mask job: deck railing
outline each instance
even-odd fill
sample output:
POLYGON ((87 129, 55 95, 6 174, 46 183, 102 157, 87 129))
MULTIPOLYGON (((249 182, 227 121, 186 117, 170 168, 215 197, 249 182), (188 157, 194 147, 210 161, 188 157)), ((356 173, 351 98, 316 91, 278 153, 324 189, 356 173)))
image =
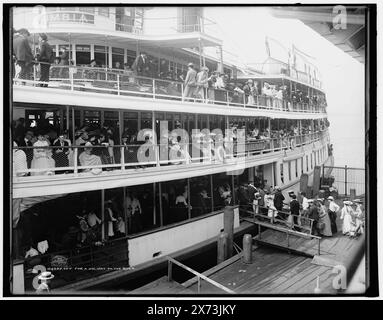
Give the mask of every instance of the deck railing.
POLYGON ((194 143, 160 144, 155 144, 150 141, 145 143, 138 144, 118 145, 70 146, 48 146, 14 147, 13 159, 14 163, 14 178, 39 179, 45 176, 61 175, 61 178, 75 176, 106 174, 119 170, 121 172, 131 169, 186 164, 194 165, 199 163, 206 164, 230 163, 236 161, 250 160, 263 154, 293 149, 322 139, 327 131, 310 134, 284 138, 252 139, 243 143, 235 142, 215 141, 194 143), (21 151, 25 154, 16 154, 21 151))
POLYGON ((52 65, 50 69, 50 78, 49 82, 39 81, 40 76, 39 65, 34 65, 33 72, 27 74, 17 75, 13 80, 14 85, 23 85, 39 87, 46 87, 71 91, 80 91, 109 94, 120 96, 129 96, 153 99, 157 100, 162 99, 205 104, 215 104, 224 106, 289 112, 312 113, 326 113, 326 107, 318 104, 312 104, 300 102, 290 102, 286 100, 264 95, 254 95, 254 102, 249 99, 247 95, 234 91, 230 91, 225 89, 203 88, 203 94, 196 94, 191 97, 186 97, 184 94, 185 90, 183 82, 165 79, 159 79, 141 76, 137 76, 133 71, 127 71, 116 69, 90 67, 70 66, 52 65))
POLYGON ((218 288, 229 294, 234 294, 236 293, 232 290, 222 285, 202 274, 196 271, 185 265, 174 259, 169 256, 165 256, 168 262, 168 280, 169 282, 173 280, 173 264, 174 264, 191 273, 197 277, 197 292, 200 293, 201 289, 201 279, 218 288))

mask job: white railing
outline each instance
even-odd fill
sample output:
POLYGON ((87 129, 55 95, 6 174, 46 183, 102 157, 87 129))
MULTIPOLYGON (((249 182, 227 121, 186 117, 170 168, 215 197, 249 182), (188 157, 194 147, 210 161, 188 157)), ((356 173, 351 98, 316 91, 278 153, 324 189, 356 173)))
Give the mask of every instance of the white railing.
POLYGON ((178 81, 166 79, 161 79, 145 76, 137 76, 134 72, 116 69, 52 65, 50 69, 50 78, 49 82, 39 81, 39 67, 37 64, 31 73, 24 77, 14 79, 14 85, 24 85, 40 87, 46 87, 74 91, 84 91, 98 93, 110 94, 120 96, 132 96, 156 100, 163 99, 197 103, 224 105, 231 107, 235 107, 288 112, 311 113, 326 113, 326 108, 322 105, 312 103, 294 102, 290 102, 286 100, 264 95, 253 95, 253 99, 249 99, 248 95, 231 90, 210 88, 202 88, 202 91, 197 93, 197 89, 194 90, 195 94, 187 97, 185 95, 184 84, 178 81))
POLYGON ((229 163, 234 160, 249 160, 266 153, 279 152, 285 150, 293 150, 298 147, 323 139, 327 135, 327 130, 310 134, 282 138, 248 139, 245 143, 220 141, 168 144, 154 144, 150 142, 139 144, 118 145, 112 146, 107 145, 79 146, 57 146, 15 147, 13 157, 14 178, 18 177, 29 180, 40 179, 45 175, 49 180, 49 176, 62 177, 77 177, 87 175, 95 175, 112 173, 117 171, 122 172, 126 170, 149 167, 160 167, 184 164, 194 165, 199 163, 204 164, 212 164, 229 163))

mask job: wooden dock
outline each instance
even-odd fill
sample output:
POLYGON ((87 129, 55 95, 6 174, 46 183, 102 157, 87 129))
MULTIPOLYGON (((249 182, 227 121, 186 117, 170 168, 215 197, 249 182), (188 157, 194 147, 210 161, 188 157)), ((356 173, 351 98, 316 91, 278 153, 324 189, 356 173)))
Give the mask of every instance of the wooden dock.
MULTIPOLYGON (((319 276, 319 286, 321 294, 336 294, 340 292, 333 286, 334 279, 339 273, 339 269, 334 269, 334 266, 341 265, 348 271, 352 272, 353 262, 358 263, 364 251, 364 235, 352 239, 339 232, 331 237, 321 238, 320 243, 320 253, 318 256, 318 240, 289 234, 289 247, 286 246, 287 237, 285 232, 274 229, 267 229, 254 238, 255 245, 252 254, 252 264, 244 264, 241 253, 206 271, 202 274, 217 283, 231 290, 236 294, 269 295, 282 294, 287 295, 314 294, 319 276)), ((187 295, 200 293, 208 295, 213 294, 227 294, 218 287, 200 279, 199 284, 196 277, 184 282, 181 286, 190 291, 184 291, 178 284, 173 291, 172 289, 175 284, 166 284, 166 278, 161 278, 158 284, 152 283, 143 291, 136 291, 131 293, 145 292, 149 294, 164 293, 172 295, 187 295)))

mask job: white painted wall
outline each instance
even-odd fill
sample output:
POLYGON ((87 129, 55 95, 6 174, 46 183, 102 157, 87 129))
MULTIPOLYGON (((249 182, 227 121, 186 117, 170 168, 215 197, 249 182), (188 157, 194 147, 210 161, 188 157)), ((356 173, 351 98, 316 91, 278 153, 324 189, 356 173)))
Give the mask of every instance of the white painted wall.
MULTIPOLYGON (((128 241, 129 247, 129 258, 130 266, 134 266, 173 253, 177 251, 197 244, 201 242, 218 236, 221 229, 223 229, 223 212, 216 215, 201 219, 194 222, 181 225, 161 231, 135 238, 128 241), (153 253, 161 252, 162 253, 153 259, 153 253)), ((239 227, 239 212, 238 208, 234 208, 234 228, 239 227)))
POLYGON ((144 34, 151 35, 162 35, 175 34, 177 26, 177 7, 157 7, 150 10, 145 11, 144 34))

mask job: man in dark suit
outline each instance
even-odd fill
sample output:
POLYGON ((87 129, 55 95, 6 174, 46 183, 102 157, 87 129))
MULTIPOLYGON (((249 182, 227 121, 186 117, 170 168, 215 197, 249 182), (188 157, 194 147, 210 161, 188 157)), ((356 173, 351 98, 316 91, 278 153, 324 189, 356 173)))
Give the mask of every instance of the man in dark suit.
MULTIPOLYGON (((53 60, 54 56, 52 48, 48 42, 47 39, 47 35, 43 33, 42 32, 39 36, 40 46, 40 51, 38 55, 37 54, 37 59, 40 63, 40 73, 41 73, 39 81, 44 82, 49 82, 49 74, 50 66, 53 60)), ((48 83, 43 83, 39 85, 43 87, 48 87, 48 83)))
POLYGON ((283 218, 285 218, 283 214, 282 215, 280 211, 283 209, 283 202, 285 199, 285 198, 282 193, 280 187, 277 186, 276 188, 275 186, 276 192, 274 196, 274 205, 275 207, 278 211, 278 215, 279 215, 283 218))
POLYGON ((309 210, 308 216, 309 218, 315 220, 313 221, 312 230, 312 234, 314 235, 318 235, 320 234, 320 230, 318 228, 319 215, 319 211, 317 207, 314 203, 314 201, 313 199, 309 199, 308 201, 309 205, 308 212, 309 210))
POLYGON ((189 63, 188 66, 188 70, 184 83, 184 97, 193 97, 195 93, 196 89, 196 83, 197 85, 196 78, 197 73, 194 69, 194 65, 193 63, 189 63))
MULTIPOLYGON (((34 135, 32 131, 28 130, 27 130, 23 139, 21 139, 18 143, 19 147, 31 147, 33 146, 32 139, 34 135)), ((31 168, 31 164, 33 157, 33 149, 31 148, 24 148, 26 149, 22 149, 25 153, 26 155, 28 168, 31 168)))
MULTIPOLYGON (((56 167, 68 167, 69 165, 68 155, 69 153, 69 143, 65 140, 65 136, 66 135, 62 134, 54 141, 53 146, 59 148, 53 148, 53 156, 52 156, 55 161, 56 165, 56 167)), ((56 175, 57 174, 63 173, 63 171, 56 171, 56 175)))
MULTIPOLYGON (((290 212, 292 216, 293 214, 293 221, 295 225, 298 225, 298 217, 300 212, 299 211, 300 207, 299 203, 295 194, 291 194, 291 193, 289 194, 292 200, 291 199, 290 206, 290 212)), ((295 228, 293 229, 298 230, 298 227, 296 226, 293 227, 295 228)))
POLYGON ((136 57, 136 58, 132 66, 133 71, 134 70, 137 75, 142 76, 149 76, 149 60, 145 52, 140 52, 140 55, 136 57))
POLYGON ((18 32, 14 34, 13 45, 13 53, 16 59, 16 65, 20 68, 19 72, 16 71, 15 77, 21 79, 29 80, 31 76, 33 56, 31 48, 28 41, 30 34, 27 29, 22 28, 18 32))

